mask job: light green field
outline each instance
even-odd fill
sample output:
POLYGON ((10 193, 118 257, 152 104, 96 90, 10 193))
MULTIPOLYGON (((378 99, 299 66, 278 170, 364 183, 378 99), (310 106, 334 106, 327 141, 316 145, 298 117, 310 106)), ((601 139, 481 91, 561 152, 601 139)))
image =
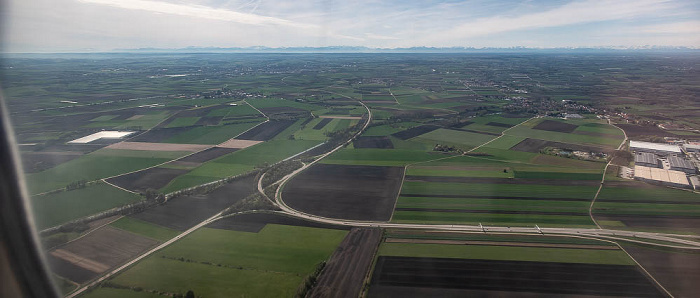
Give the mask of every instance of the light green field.
POLYGON ((424 134, 415 139, 425 140, 441 144, 453 144, 469 149, 483 144, 495 138, 495 136, 468 132, 441 128, 424 134))
POLYGON ((429 153, 422 151, 393 149, 395 150, 379 149, 341 149, 321 161, 324 163, 331 164, 364 165, 395 166, 402 166, 413 162, 426 161, 446 157, 447 155, 429 153))
POLYGON ((134 218, 125 216, 114 222, 109 225, 127 231, 144 236, 163 242, 171 239, 181 233, 178 231, 174 230, 151 223, 147 222, 134 218))
POLYGON ((645 201, 661 203, 665 201, 673 201, 696 202, 700 202, 700 194, 687 191, 673 189, 662 187, 649 187, 649 185, 639 182, 640 187, 635 187, 634 185, 630 185, 630 187, 618 187, 604 186, 600 193, 597 202, 603 202, 607 199, 645 201))
POLYGON ((317 264, 327 259, 345 236, 346 231, 279 225, 268 225, 258 233, 252 233, 205 228, 201 229, 150 257, 113 279, 116 284, 168 292, 185 292, 192 289, 195 294, 204 297, 229 297, 233 296, 256 297, 292 297, 304 277, 312 272, 317 264), (177 259, 190 260, 186 262, 177 259))
POLYGON ((608 264, 615 265, 636 265, 622 250, 565 249, 559 248, 543 248, 521 247, 491 246, 477 246, 425 244, 383 243, 378 251, 378 255, 387 256, 423 257, 446 258, 454 258, 496 260, 553 262, 572 263, 608 264))
POLYGON ((472 198, 412 197, 407 197, 401 196, 398 201, 396 207, 399 208, 423 208, 428 209, 432 208, 462 210, 497 210, 520 211, 528 211, 545 212, 549 211, 574 212, 580 212, 582 216, 587 214, 590 202, 584 201, 558 201, 544 200, 540 201, 534 200, 502 199, 472 198))
POLYGON ((80 189, 39 196, 32 196, 31 199, 36 224, 38 229, 43 229, 65 223, 86 216, 116 207, 141 200, 140 196, 122 190, 103 183, 99 183, 80 189))
POLYGON ((573 228, 577 227, 586 228, 595 227, 588 214, 579 216, 571 215, 511 214, 468 213, 448 212, 406 211, 395 211, 391 221, 397 223, 430 224, 465 224, 476 225, 480 224, 498 226, 506 226, 533 227, 537 225, 541 227, 569 227, 573 228))
POLYGON ((155 126, 170 116, 170 112, 159 112, 161 113, 147 114, 143 115, 137 118, 138 119, 129 120, 125 123, 121 125, 115 127, 115 129, 120 129, 137 126, 142 128, 140 129, 149 129, 155 126))
POLYGON ((320 143, 319 141, 301 140, 271 140, 231 153, 210 161, 196 168, 190 172, 173 179, 170 183, 161 189, 162 192, 167 193, 218 180, 224 178, 241 174, 251 171, 257 166, 261 166, 265 164, 272 164, 310 148, 320 143))
POLYGON ((82 180, 90 181, 138 170, 150 167, 188 154, 191 152, 170 152, 148 151, 125 150, 113 149, 101 149, 99 150, 41 172, 27 175, 27 183, 30 193, 35 194, 66 187, 68 184, 82 180))
POLYGON ((484 146, 484 148, 493 148, 506 150, 509 149, 519 143, 525 139, 524 137, 519 137, 507 135, 500 136, 502 137, 496 139, 484 146))
POLYGON ((177 118, 176 118, 165 126, 166 128, 183 127, 191 126, 195 124, 200 118, 201 117, 179 117, 177 118))
MULTIPOLYGON (((406 175, 425 176, 463 177, 483 177, 506 178, 514 178, 513 170, 508 167, 480 167, 476 166, 471 168, 463 165, 447 166, 439 166, 431 167, 422 165, 420 166, 411 166, 407 168, 406 175), (507 170, 505 173, 503 169, 507 170)), ((428 166, 430 163, 426 163, 428 166)))
POLYGON ((541 118, 539 119, 532 119, 521 125, 508 130, 506 133, 508 135, 531 138, 568 143, 575 144, 582 144, 602 146, 617 148, 623 138, 621 136, 616 138, 603 137, 557 132, 535 129, 531 128, 545 120, 553 120, 551 119, 545 119, 541 118))

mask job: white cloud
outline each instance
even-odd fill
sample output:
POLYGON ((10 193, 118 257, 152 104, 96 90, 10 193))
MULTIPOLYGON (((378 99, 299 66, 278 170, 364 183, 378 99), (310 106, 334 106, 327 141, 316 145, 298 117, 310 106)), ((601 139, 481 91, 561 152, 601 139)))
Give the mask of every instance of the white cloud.
POLYGON ((398 40, 401 38, 391 36, 381 35, 376 34, 372 33, 365 33, 365 35, 368 39, 383 40, 398 40))
POLYGON ((244 24, 255 25, 278 25, 295 27, 305 29, 311 29, 318 27, 314 25, 295 22, 279 18, 265 16, 249 13, 243 13, 230 10, 213 8, 200 5, 187 5, 156 1, 144 0, 79 0, 80 2, 105 5, 125 9, 148 11, 150 12, 200 18, 206 19, 235 22, 244 24))
POLYGON ((424 41, 430 43, 444 43, 449 40, 464 39, 512 31, 532 29, 556 27, 597 22, 630 19, 667 10, 675 6, 667 0, 589 0, 573 2, 545 11, 516 16, 496 16, 478 19, 472 22, 464 23, 444 32, 436 34, 424 41))
POLYGON ((647 33, 664 34, 700 34, 700 21, 686 21, 682 22, 677 22, 660 24, 641 26, 638 28, 639 32, 647 33))

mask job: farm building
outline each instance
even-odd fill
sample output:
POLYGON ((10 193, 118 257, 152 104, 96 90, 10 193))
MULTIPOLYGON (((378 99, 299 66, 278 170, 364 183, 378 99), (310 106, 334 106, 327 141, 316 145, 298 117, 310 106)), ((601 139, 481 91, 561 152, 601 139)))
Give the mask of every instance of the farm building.
POLYGON ((637 152, 646 152, 665 155, 672 154, 680 154, 681 152, 680 147, 676 145, 672 145, 656 143, 637 141, 630 141, 630 150, 637 152))
POLYGON ((670 169, 676 171, 680 171, 689 174, 695 174, 696 169, 694 165, 689 161, 680 157, 672 156, 670 156, 669 159, 670 169))
POLYGON ((684 144, 683 147, 687 152, 693 152, 697 153, 700 152, 700 144, 684 144))
POLYGON ((690 185, 687 177, 685 173, 679 171, 667 170, 663 169, 640 166, 635 166, 635 179, 648 182, 657 183, 664 185, 677 187, 690 188, 690 185))
POLYGON ((660 167, 660 163, 656 155, 652 153, 644 152, 639 152, 635 154, 635 165, 638 165, 648 167, 653 167, 658 168, 660 167))

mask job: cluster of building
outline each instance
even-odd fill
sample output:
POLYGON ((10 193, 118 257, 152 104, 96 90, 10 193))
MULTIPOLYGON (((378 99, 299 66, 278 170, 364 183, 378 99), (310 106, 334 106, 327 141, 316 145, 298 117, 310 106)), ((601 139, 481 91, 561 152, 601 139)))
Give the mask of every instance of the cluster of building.
POLYGON ((692 144, 665 144, 636 141, 630 141, 630 150, 634 152, 634 179, 676 187, 699 189, 700 185, 698 180, 696 163, 698 163, 697 154, 700 150, 700 146, 692 144))

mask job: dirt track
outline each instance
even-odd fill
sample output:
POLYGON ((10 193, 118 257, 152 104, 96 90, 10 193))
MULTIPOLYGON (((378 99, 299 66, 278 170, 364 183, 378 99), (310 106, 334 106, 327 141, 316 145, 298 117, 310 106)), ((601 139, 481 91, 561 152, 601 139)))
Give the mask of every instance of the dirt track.
POLYGON ((322 297, 351 298, 358 297, 363 286, 363 282, 372 262, 374 254, 382 238, 382 230, 377 228, 373 229, 363 228, 353 228, 344 239, 331 257, 319 278, 317 283, 307 297, 322 297))

